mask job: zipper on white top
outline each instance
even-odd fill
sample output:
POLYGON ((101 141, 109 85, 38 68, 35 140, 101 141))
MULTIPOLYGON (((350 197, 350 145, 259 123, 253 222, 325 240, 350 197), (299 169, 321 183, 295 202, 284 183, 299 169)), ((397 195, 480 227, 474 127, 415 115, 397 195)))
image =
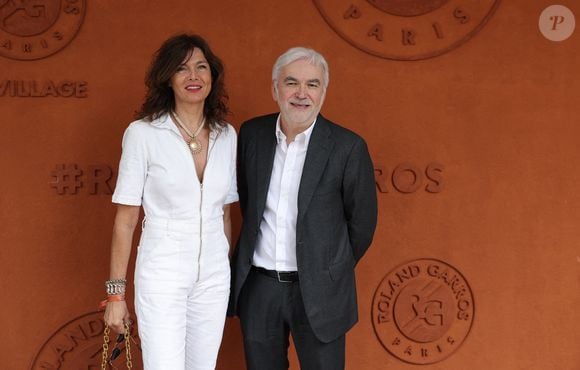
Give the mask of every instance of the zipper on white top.
MULTIPOLYGON (((200 214, 199 221, 200 219, 199 226, 199 238, 200 236, 199 247, 197 264, 198 269, 196 282, 198 282, 200 278, 201 268, 201 257, 203 238, 202 233, 203 217, 202 213, 203 197, 203 184, 204 183, 200 182, 200 214)), ((208 151, 208 159, 207 159, 209 162, 209 148, 208 151)), ((206 162, 206 166, 207 168, 207 164, 206 162)), ((205 173, 205 168, 204 171, 205 173)))
MULTIPOLYGON (((187 142, 179 132, 176 132, 184 142, 186 149, 190 154, 193 163, 194 175, 198 182, 200 186, 200 194, 199 217, 199 238, 200 238, 198 255, 197 262, 198 271, 197 274, 196 282, 198 282, 200 278, 201 272, 201 259, 203 239, 202 235, 203 229, 203 183, 197 174, 197 170, 194 157, 187 142)), ((211 128, 208 137, 208 150, 205 167, 202 172, 202 178, 206 179, 205 178, 205 171, 208 167, 213 147, 220 133, 216 133, 216 137, 212 140, 211 138, 212 132, 211 128)))
MULTIPOLYGON (((200 278, 201 272, 201 258, 203 242, 203 233, 202 235, 203 227, 202 229, 203 221, 203 182, 199 180, 196 172, 196 177, 198 180, 200 187, 200 197, 199 220, 199 233, 200 239, 199 246, 198 259, 197 264, 198 270, 196 282, 198 282, 200 278)), ((202 178, 205 179, 205 172, 209 164, 211 153, 217 137, 212 141, 211 137, 212 133, 211 128, 208 137, 208 151, 206 160, 206 164, 202 172, 202 178)), ((192 154, 192 159, 194 163, 194 170, 195 168, 195 162, 192 154)))

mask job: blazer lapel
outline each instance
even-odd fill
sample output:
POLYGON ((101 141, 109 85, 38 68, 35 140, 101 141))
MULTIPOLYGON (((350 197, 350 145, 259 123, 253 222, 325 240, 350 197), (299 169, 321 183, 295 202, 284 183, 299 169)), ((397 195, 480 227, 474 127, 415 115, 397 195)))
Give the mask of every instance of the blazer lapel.
POLYGON ((299 188, 298 199, 298 221, 299 223, 307 210, 314 192, 323 174, 325 167, 334 144, 331 138, 331 132, 328 124, 323 117, 319 115, 310 138, 299 188))
POLYGON ((276 146, 275 130, 276 124, 276 116, 273 121, 265 122, 257 134, 256 141, 256 175, 255 182, 257 198, 256 214, 257 220, 261 220, 264 210, 271 177, 275 152, 276 146))

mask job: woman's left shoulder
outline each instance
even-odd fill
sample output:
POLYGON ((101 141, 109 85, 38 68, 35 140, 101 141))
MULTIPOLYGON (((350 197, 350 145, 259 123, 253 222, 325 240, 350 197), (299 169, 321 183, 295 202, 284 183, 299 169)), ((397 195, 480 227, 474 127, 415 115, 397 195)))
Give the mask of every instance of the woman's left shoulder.
POLYGON ((233 136, 234 140, 237 136, 237 134, 235 128, 230 123, 223 121, 219 127, 218 126, 217 130, 220 136, 223 136, 229 139, 230 141, 233 136))
POLYGON ((225 122, 224 120, 223 124, 224 124, 223 128, 228 134, 230 133, 234 135, 236 135, 236 131, 233 125, 228 122, 225 122))

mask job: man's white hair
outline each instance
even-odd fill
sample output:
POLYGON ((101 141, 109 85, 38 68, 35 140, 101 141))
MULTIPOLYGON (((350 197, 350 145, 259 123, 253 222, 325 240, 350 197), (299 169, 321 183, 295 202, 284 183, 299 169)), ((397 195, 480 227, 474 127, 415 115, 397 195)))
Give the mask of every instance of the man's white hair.
POLYGON ((325 91, 329 83, 329 70, 328 65, 324 57, 316 51, 312 49, 301 47, 293 47, 288 50, 279 57, 273 66, 272 75, 272 80, 273 82, 277 81, 283 67, 298 60, 304 60, 313 65, 322 67, 323 73, 323 79, 322 84, 325 91))

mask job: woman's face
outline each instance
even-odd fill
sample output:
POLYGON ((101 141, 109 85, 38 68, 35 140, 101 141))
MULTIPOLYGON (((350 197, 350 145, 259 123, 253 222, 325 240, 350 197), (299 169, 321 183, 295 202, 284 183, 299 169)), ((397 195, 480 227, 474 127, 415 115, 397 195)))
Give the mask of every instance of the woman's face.
POLYGON ((176 106, 183 104, 203 104, 211 90, 212 84, 212 80, 210 66, 203 53, 199 48, 194 48, 190 57, 182 62, 178 67, 176 72, 171 78, 170 85, 174 92, 176 106))

